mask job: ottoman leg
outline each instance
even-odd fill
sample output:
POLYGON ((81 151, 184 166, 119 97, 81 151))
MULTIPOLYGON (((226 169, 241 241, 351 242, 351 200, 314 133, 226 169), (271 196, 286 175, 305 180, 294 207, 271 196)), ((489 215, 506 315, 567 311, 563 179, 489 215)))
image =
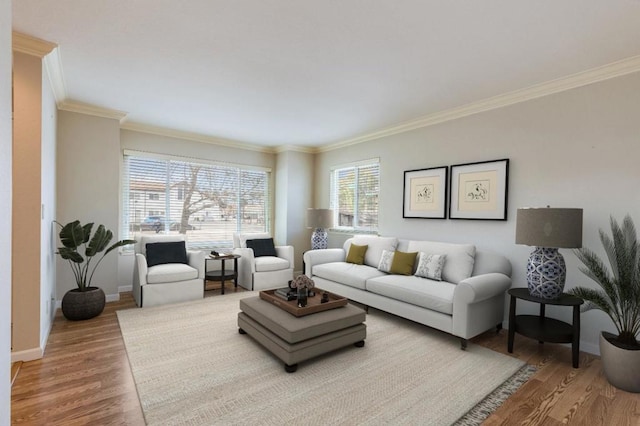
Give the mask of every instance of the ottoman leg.
POLYGON ((366 341, 363 340, 359 341, 355 343, 354 342, 354 346, 359 347, 364 347, 365 343, 365 342, 366 341))
POLYGON ((245 331, 241 328, 238 329, 239 334, 247 334, 246 331, 245 331))
POLYGON ((285 371, 288 373, 293 373, 297 371, 298 366, 297 362, 296 364, 290 365, 285 364, 284 367, 285 371))

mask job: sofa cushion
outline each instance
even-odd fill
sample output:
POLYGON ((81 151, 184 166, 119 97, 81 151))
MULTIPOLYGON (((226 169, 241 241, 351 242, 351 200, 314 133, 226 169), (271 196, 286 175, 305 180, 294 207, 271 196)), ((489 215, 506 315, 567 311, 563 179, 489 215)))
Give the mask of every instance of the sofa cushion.
POLYGON ((361 245, 351 244, 348 253, 346 257, 346 262, 360 265, 364 264, 364 259, 368 246, 366 245, 361 245))
POLYGON ((441 280, 440 282, 414 276, 386 275, 381 277, 372 278, 366 281, 366 289, 373 293, 446 314, 451 315, 453 312, 453 296, 456 285, 441 280))
POLYGON ((438 281, 442 281, 442 272, 446 259, 446 255, 427 254, 421 251, 418 256, 418 265, 416 269, 415 276, 432 279, 438 281))
POLYGON ((383 250, 395 251, 398 244, 397 238, 393 237, 384 237, 365 235, 360 235, 346 241, 343 249, 348 253, 349 245, 352 243, 358 245, 367 245, 368 248, 365 254, 364 264, 376 268, 378 266, 383 250))
POLYGON ((159 284, 173 282, 184 281, 198 278, 198 270, 188 265, 180 263, 173 263, 169 264, 162 264, 149 267, 147 273, 147 284, 159 284))
POLYGON ((391 263, 390 273, 394 274, 405 275, 412 275, 417 254, 417 252, 407 253, 408 252, 395 251, 393 256, 392 265, 391 263))
POLYGON ((348 286, 364 290, 366 280, 376 277, 385 276, 386 274, 366 265, 359 265, 343 262, 332 262, 313 266, 312 272, 314 276, 337 282, 348 286))
POLYGON ((266 272, 283 270, 291 268, 289 260, 284 259, 280 258, 271 256, 263 256, 261 257, 255 257, 255 266, 256 272, 266 272))
POLYGON ((408 245, 409 251, 417 251, 431 254, 446 255, 446 259, 442 273, 442 280, 456 284, 465 279, 471 276, 473 269, 476 249, 474 245, 468 244, 459 244, 411 240, 408 245))

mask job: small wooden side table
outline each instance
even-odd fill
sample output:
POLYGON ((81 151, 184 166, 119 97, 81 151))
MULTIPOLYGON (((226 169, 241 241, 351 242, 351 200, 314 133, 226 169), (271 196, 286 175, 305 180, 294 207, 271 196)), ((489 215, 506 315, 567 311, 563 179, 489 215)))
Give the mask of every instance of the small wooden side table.
POLYGON ((516 333, 535 339, 540 343, 546 342, 559 343, 572 343, 572 361, 574 369, 579 367, 580 312, 580 307, 584 302, 581 298, 564 293, 555 299, 545 299, 529 295, 528 288, 513 288, 507 291, 511 295, 510 302, 508 345, 508 352, 513 353, 514 338, 516 333), (568 306, 573 306, 573 323, 571 324, 551 318, 545 317, 545 305, 568 306), (539 316, 531 315, 516 315, 516 299, 520 299, 540 304, 540 311, 539 316))
POLYGON ((238 276, 238 259, 242 256, 235 254, 231 254, 227 255, 214 256, 212 254, 205 258, 205 267, 204 288, 206 291, 206 281, 214 281, 221 282, 221 294, 224 294, 225 290, 225 281, 230 280, 234 280, 234 287, 237 288, 238 284, 237 280, 238 276), (207 271, 207 263, 212 260, 221 261, 221 270, 207 271), (225 268, 225 260, 234 260, 234 266, 233 271, 227 271, 225 268))

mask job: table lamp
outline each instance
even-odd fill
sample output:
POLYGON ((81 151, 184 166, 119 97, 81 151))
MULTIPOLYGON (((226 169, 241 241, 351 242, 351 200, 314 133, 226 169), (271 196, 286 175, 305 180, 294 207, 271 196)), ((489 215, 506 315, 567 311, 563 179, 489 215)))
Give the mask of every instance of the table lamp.
POLYGON ((566 266, 563 256, 559 253, 558 248, 580 248, 582 244, 582 234, 583 210, 578 208, 521 208, 517 210, 516 227, 516 243, 535 247, 528 260, 527 269, 527 281, 529 292, 532 296, 548 299, 554 299, 560 296, 563 292, 566 276, 566 266))
POLYGON ((311 237, 311 242, 312 250, 321 249, 326 249, 328 245, 328 239, 327 228, 333 227, 333 210, 329 209, 315 209, 309 208, 307 211, 307 228, 313 228, 314 230, 311 237))

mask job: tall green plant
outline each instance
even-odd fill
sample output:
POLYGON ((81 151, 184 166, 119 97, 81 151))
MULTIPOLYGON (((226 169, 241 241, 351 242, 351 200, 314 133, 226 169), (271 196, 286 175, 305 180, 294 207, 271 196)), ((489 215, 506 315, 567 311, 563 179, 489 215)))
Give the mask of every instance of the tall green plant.
POLYGON ((618 332, 617 342, 625 346, 640 347, 636 336, 640 333, 640 250, 636 230, 631 217, 626 215, 621 226, 612 216, 610 220, 612 234, 611 238, 600 229, 599 234, 609 262, 610 268, 591 250, 584 248, 575 251, 578 258, 584 265, 580 270, 599 285, 601 289, 592 289, 584 287, 575 287, 568 292, 582 298, 587 303, 582 307, 583 312, 592 309, 598 309, 604 312, 613 320, 618 332))
POLYGON ((80 291, 84 291, 90 286, 92 278, 97 267, 108 253, 119 247, 135 243, 135 240, 121 240, 106 248, 113 237, 113 233, 105 228, 103 224, 99 225, 92 237, 91 234, 94 223, 90 223, 83 225, 77 220, 63 225, 56 222, 61 228, 59 235, 63 247, 59 247, 57 253, 64 259, 68 261, 74 274, 77 286, 80 291), (92 262, 97 254, 105 251, 95 264, 91 267, 92 262))

